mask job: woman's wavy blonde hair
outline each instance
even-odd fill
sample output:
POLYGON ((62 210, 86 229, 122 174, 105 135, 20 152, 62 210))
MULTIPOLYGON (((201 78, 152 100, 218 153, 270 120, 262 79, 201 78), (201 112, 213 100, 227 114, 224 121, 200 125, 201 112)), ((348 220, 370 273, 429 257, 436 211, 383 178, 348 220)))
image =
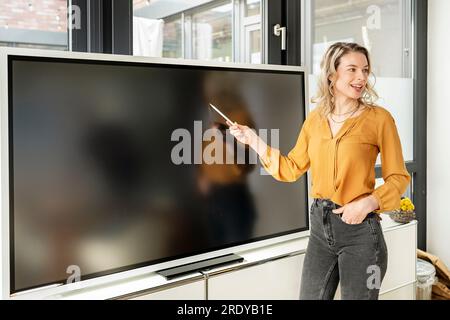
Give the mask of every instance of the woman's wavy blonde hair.
MULTIPOLYGON (((368 62, 369 73, 375 79, 374 75, 372 73, 372 69, 370 57, 368 50, 366 48, 355 43, 349 43, 339 42, 330 46, 325 54, 321 63, 321 72, 318 84, 318 93, 311 99, 312 103, 317 103, 317 108, 320 114, 325 117, 335 109, 334 96, 333 89, 334 85, 334 81, 330 80, 336 73, 342 57, 348 53, 357 52, 364 54, 368 62)), ((376 106, 375 102, 379 97, 374 88, 374 82, 373 84, 368 81, 361 97, 358 101, 361 105, 372 106, 376 106)))

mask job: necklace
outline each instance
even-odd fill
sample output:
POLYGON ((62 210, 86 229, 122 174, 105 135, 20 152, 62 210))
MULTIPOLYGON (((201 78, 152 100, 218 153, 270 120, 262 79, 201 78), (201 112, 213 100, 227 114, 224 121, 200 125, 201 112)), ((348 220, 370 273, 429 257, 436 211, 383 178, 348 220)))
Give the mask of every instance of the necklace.
POLYGON ((337 121, 333 119, 332 114, 334 113, 330 113, 330 119, 335 123, 339 124, 344 122, 353 116, 354 113, 359 109, 360 105, 360 103, 358 103, 358 106, 351 112, 350 116, 345 119, 342 121, 337 121))
POLYGON ((349 114, 353 112, 354 112, 354 110, 358 109, 359 105, 358 104, 358 108, 357 106, 356 108, 345 113, 339 114, 332 112, 333 115, 337 116, 341 116, 349 114))

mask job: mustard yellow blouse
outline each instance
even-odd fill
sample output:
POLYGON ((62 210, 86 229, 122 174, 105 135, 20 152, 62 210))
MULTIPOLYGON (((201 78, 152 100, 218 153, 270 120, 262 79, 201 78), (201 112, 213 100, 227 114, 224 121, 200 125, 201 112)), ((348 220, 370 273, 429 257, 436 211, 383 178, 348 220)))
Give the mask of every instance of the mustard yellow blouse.
POLYGON ((387 110, 379 106, 368 107, 357 116, 346 120, 334 139, 327 119, 321 116, 317 110, 310 112, 302 127, 295 147, 284 157, 277 148, 268 147, 267 152, 260 159, 263 166, 275 179, 285 182, 293 182, 300 178, 307 170, 311 168, 312 187, 310 196, 314 198, 322 198, 329 199, 341 206, 372 194, 378 201, 380 208, 374 212, 380 213, 400 208, 400 198, 406 190, 411 178, 405 167, 401 145, 394 118, 387 110), (385 183, 374 190, 375 182, 375 163, 379 153, 381 153, 382 169, 382 176, 385 183))

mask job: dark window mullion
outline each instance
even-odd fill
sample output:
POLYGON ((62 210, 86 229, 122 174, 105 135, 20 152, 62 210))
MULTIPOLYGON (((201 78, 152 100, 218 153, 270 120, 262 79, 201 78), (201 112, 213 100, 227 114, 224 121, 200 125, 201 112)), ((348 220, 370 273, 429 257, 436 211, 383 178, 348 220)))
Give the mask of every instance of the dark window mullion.
POLYGON ((74 29, 72 33, 72 51, 122 54, 132 55, 132 20, 133 16, 132 7, 132 0, 73 0, 71 4, 76 5, 80 8, 81 16, 81 29, 74 29))
POLYGON ((133 55, 133 7, 132 0, 109 0, 111 3, 111 10, 109 16, 111 20, 111 24, 112 30, 110 37, 111 43, 111 52, 115 54, 133 55))
POLYGON ((279 25, 284 26, 283 6, 284 0, 267 0, 267 20, 266 31, 268 35, 267 37, 268 41, 267 46, 267 50, 268 54, 267 61, 269 64, 273 64, 280 65, 285 64, 285 51, 281 51, 281 38, 274 35, 273 33, 273 29, 276 24, 281 24, 279 25))
POLYGON ((286 13, 287 40, 286 65, 300 66, 301 64, 301 2, 297 0, 286 0, 286 13))
MULTIPOLYGON (((80 18, 80 28, 78 29, 74 28, 68 31, 72 33, 72 44, 71 42, 72 51, 81 52, 88 52, 88 47, 87 43, 88 39, 87 32, 87 10, 88 12, 87 5, 87 0, 72 0, 72 6, 78 6, 80 9, 79 13, 80 15, 79 20, 80 18)), ((72 13, 69 13, 69 19, 73 18, 72 17, 72 13)), ((69 46, 70 48, 70 43, 69 46)))
POLYGON ((426 197, 427 189, 426 191, 427 145, 427 49, 427 26, 428 0, 413 0, 413 21, 414 29, 413 68, 414 72, 413 76, 414 114, 414 160, 417 165, 414 182, 414 199, 418 224, 418 245, 419 249, 426 250, 426 232, 427 226, 426 197))
POLYGON ((106 5, 106 2, 102 0, 98 0, 92 1, 88 1, 89 11, 88 44, 88 48, 89 52, 103 53, 105 49, 104 40, 108 39, 107 31, 104 27, 104 2, 106 5))

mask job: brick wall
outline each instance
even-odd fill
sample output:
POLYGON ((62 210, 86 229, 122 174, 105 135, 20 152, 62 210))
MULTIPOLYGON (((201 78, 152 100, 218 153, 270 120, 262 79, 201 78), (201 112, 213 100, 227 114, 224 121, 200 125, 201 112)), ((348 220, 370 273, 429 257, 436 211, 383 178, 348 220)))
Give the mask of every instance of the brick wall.
MULTIPOLYGON (((146 6, 150 3, 149 2, 148 0, 133 0, 133 10, 136 10, 146 6)), ((152 2, 151 0, 150 2, 152 2)))
POLYGON ((60 32, 67 32, 67 0, 0 0, 0 28, 23 29, 47 31, 60 32))

